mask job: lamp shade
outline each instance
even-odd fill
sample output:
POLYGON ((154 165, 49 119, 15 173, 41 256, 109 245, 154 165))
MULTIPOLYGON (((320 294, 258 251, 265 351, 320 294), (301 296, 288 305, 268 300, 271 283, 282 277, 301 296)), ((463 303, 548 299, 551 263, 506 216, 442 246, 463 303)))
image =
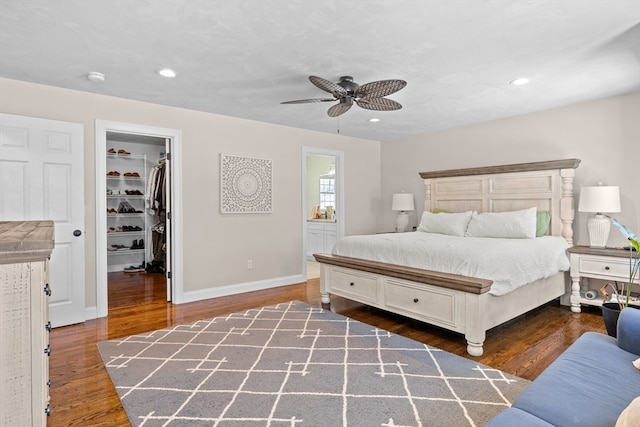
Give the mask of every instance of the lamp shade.
POLYGON ((578 211, 582 212, 605 213, 617 213, 621 211, 619 187, 617 186, 594 186, 590 187, 582 187, 581 190, 578 211))
POLYGON ((392 206, 392 210, 397 211, 414 211, 414 206, 413 195, 408 193, 398 193, 393 195, 392 206))

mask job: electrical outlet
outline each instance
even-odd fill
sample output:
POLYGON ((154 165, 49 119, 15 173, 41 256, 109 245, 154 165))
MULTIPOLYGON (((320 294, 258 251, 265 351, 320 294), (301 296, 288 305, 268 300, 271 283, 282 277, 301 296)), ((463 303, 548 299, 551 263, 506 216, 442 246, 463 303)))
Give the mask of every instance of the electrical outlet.
POLYGON ((247 269, 252 269, 253 267, 253 263, 252 259, 248 259, 250 260, 247 260, 247 269))

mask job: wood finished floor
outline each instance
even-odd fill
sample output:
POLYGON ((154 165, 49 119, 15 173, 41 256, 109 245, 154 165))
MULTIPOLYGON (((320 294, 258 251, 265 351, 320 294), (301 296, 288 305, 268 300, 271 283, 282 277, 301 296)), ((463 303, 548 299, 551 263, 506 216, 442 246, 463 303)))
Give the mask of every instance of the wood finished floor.
MULTIPOLYGON (((111 273, 109 281, 109 316, 80 324, 54 329, 50 338, 53 351, 50 359, 51 397, 52 413, 48 421, 48 427, 77 426, 130 426, 126 415, 102 362, 96 346, 98 342, 258 307, 297 299, 320 307, 319 279, 311 279, 305 283, 185 304, 177 305, 166 302, 166 288, 162 275, 111 273)), ((454 333, 340 298, 333 297, 333 309, 338 313, 398 334, 442 349, 527 379, 533 380, 561 353, 585 331, 605 332, 599 309, 586 307, 581 314, 572 313, 568 308, 552 302, 489 331, 484 347, 485 356, 473 357, 466 354, 466 344, 462 335, 454 333)))

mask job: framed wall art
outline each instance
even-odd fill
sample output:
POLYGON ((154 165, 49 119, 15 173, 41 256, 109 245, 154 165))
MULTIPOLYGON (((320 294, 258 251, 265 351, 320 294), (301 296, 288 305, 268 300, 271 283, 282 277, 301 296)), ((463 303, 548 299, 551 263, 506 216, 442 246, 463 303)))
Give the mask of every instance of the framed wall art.
POLYGON ((220 196, 220 205, 221 213, 272 213, 272 160, 220 154, 221 185, 220 196))

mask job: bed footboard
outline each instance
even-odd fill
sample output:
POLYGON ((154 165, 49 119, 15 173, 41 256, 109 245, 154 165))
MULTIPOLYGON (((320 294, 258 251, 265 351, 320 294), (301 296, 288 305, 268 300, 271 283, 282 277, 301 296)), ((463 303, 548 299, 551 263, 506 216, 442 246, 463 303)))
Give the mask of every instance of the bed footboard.
POLYGON ((467 342, 467 352, 473 356, 481 356, 487 330, 566 293, 564 273, 526 285, 504 296, 496 297, 490 294, 491 281, 393 265, 358 259, 324 254, 314 254, 315 259, 321 263, 320 293, 323 304, 330 304, 330 295, 333 294, 463 334, 467 342))

